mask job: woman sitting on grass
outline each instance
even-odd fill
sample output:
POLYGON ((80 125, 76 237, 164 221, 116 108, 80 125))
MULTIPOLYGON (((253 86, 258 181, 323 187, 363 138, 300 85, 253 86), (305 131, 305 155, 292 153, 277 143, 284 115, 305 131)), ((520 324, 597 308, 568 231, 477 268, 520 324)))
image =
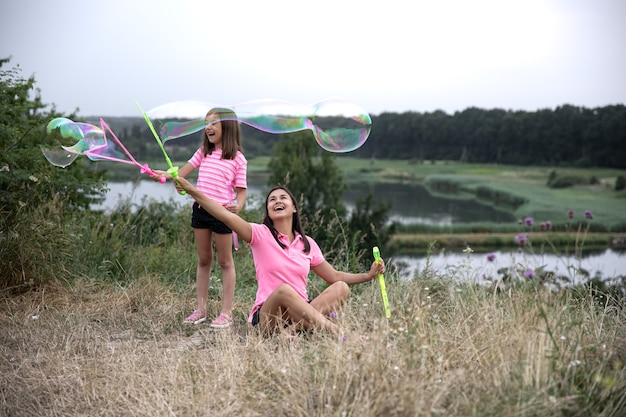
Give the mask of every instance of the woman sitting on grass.
POLYGON ((178 190, 184 189, 208 212, 229 227, 250 245, 254 260, 258 285, 255 302, 248 319, 253 326, 259 326, 263 333, 268 335, 282 328, 285 323, 291 323, 291 329, 295 331, 320 329, 339 334, 339 327, 329 319, 329 315, 343 304, 349 296, 349 285, 370 281, 385 271, 384 260, 378 263, 374 262, 367 273, 354 274, 337 270, 326 261, 317 243, 303 232, 295 199, 292 193, 285 187, 276 187, 270 191, 266 199, 264 220, 262 224, 248 222, 204 195, 184 178, 174 180, 178 190), (307 279, 310 269, 331 285, 309 303, 307 292, 307 279))

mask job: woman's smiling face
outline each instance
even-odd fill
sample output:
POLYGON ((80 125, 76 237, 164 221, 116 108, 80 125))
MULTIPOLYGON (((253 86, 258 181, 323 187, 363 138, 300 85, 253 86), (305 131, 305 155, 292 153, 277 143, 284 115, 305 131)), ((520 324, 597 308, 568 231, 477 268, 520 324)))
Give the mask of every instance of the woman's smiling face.
POLYGON ((294 202, 288 192, 281 188, 274 190, 267 197, 266 209, 269 216, 272 220, 287 216, 291 217, 296 210, 294 202))

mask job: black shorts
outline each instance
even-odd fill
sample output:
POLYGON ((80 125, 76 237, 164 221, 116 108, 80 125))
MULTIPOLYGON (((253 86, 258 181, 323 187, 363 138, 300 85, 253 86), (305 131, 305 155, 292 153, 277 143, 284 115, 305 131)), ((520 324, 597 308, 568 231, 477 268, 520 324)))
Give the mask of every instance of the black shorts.
POLYGON ((257 326, 260 320, 260 312, 262 305, 253 313, 252 320, 251 322, 252 326, 257 326))
POLYGON ((194 202, 192 210, 192 214, 191 227, 201 229, 209 229, 215 233, 220 234, 229 234, 233 232, 229 227, 219 220, 210 214, 205 210, 196 202, 194 202))

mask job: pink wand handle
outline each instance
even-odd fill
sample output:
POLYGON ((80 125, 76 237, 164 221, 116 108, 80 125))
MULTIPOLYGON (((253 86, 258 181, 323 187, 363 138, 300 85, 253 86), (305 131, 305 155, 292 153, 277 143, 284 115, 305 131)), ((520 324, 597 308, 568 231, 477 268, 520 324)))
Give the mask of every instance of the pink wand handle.
POLYGON ((237 250, 239 249, 238 238, 237 233, 233 231, 232 233, 234 249, 237 250))
MULTIPOLYGON (((140 173, 146 173, 151 176, 153 176, 157 174, 149 168, 147 164, 145 164, 140 167, 140 173)), ((159 180, 161 184, 162 183, 165 183, 166 181, 165 177, 161 176, 159 180)))

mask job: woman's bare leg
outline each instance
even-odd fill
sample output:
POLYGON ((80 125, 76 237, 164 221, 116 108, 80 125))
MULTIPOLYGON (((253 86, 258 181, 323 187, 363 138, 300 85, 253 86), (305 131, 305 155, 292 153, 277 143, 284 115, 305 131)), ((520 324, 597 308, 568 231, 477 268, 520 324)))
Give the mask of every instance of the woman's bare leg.
POLYGON ((314 299, 311 301, 310 305, 312 306, 325 316, 328 316, 333 311, 335 311, 345 303, 350 293, 349 286, 343 280, 332 284, 314 299))
POLYGON ((330 321, 319 311, 313 306, 300 297, 295 290, 286 284, 282 284, 270 295, 261 308, 259 316, 259 326, 267 335, 279 328, 285 320, 289 319, 298 327, 305 329, 319 329, 326 330, 336 333, 340 332, 338 326, 330 321))

